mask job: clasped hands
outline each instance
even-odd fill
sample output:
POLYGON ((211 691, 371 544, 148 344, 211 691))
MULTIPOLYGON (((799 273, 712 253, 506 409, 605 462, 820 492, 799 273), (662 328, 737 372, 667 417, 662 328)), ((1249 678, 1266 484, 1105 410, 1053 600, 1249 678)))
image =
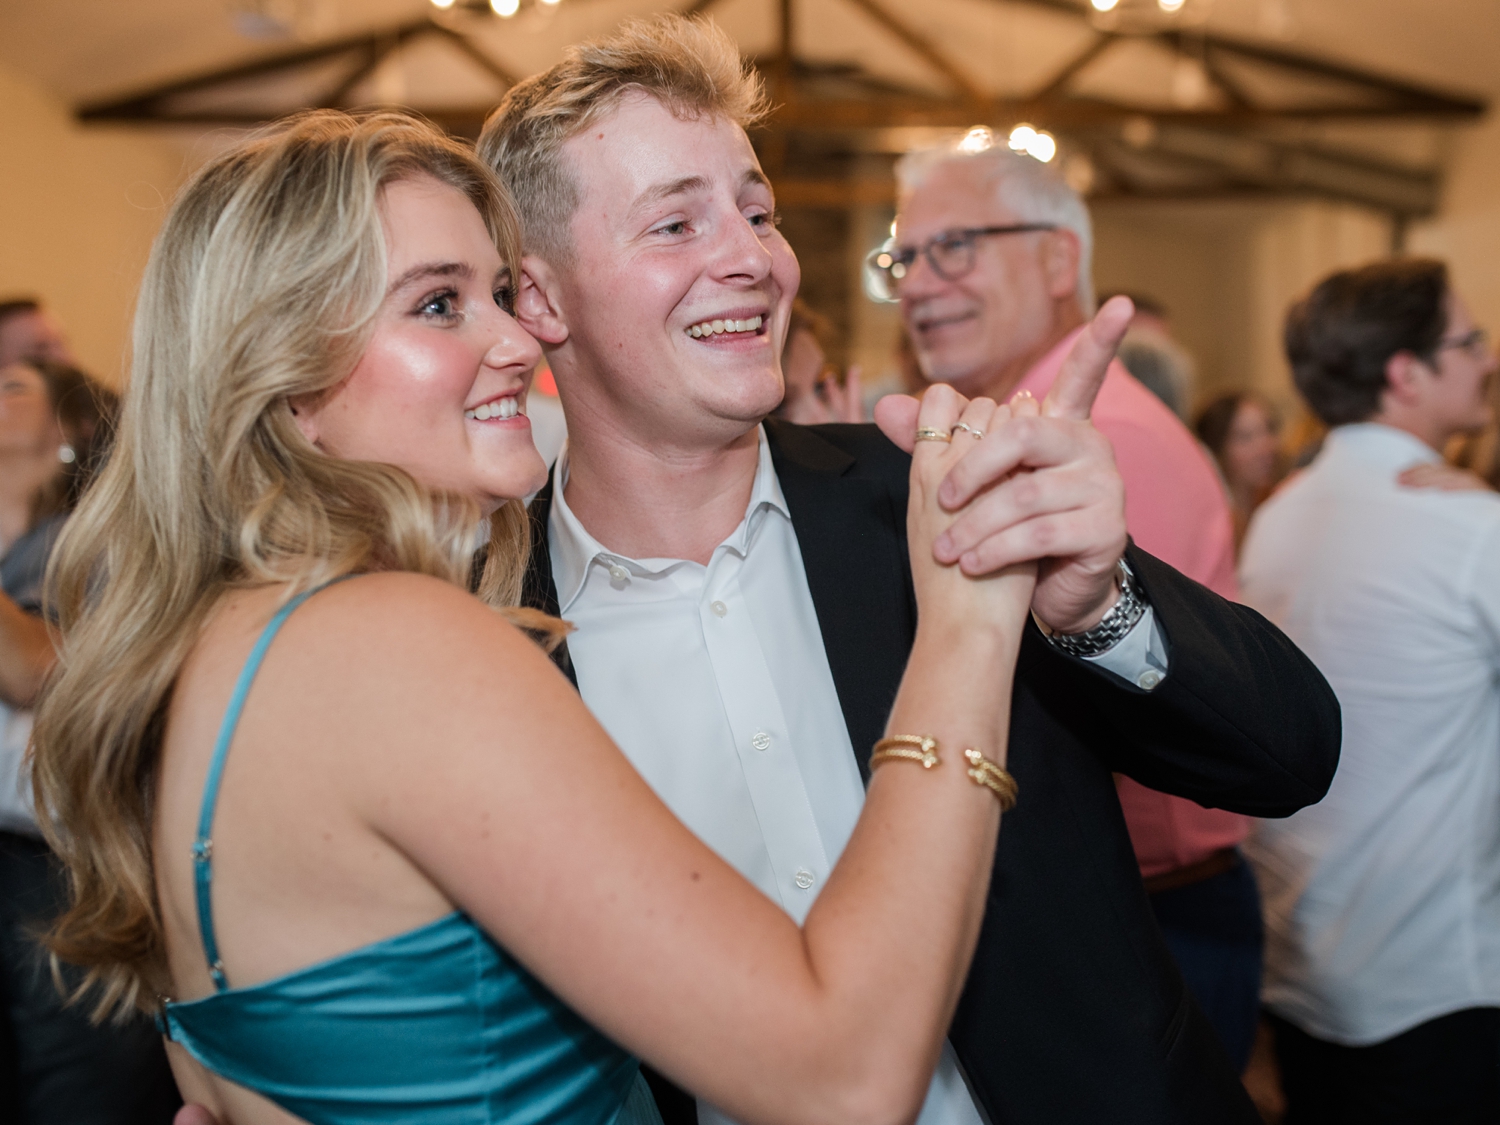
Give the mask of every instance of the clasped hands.
POLYGON ((1035 562, 1038 572, 1030 606, 1037 619, 1056 633, 1080 633, 1098 624, 1117 599, 1116 564, 1126 546, 1125 493, 1110 444, 1088 421, 1092 405, 1134 311, 1127 298, 1115 298, 1105 304, 1078 338, 1043 404, 1024 393, 1001 406, 987 399, 968 400, 946 385, 934 384, 919 401, 909 396, 889 395, 876 405, 876 423, 897 446, 913 452, 918 426, 948 431, 961 421, 969 428, 955 430, 941 462, 945 471, 936 500, 953 521, 933 539, 933 560, 974 578, 1035 562))

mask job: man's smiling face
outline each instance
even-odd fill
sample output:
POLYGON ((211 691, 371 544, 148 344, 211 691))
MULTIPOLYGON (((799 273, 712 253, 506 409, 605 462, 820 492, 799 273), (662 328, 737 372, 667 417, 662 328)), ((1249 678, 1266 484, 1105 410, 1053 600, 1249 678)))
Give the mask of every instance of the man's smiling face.
MULTIPOLYGON (((1055 230, 979 238, 976 245, 974 269, 953 281, 938 276, 920 253, 900 285, 900 305, 918 361, 928 381, 951 383, 965 395, 995 394, 1006 389, 992 386, 996 376, 1046 342, 1053 329, 1055 280, 1043 266, 1047 240, 1070 236, 1055 230)), ((962 160, 940 163, 902 200, 897 221, 897 241, 900 246, 918 248, 941 232, 1016 224, 1023 221, 1001 202, 994 187, 976 164, 962 160)))
POLYGON ((748 430, 775 407, 783 395, 779 358, 789 310, 801 278, 796 258, 775 226, 773 196, 743 129, 718 117, 679 118, 649 95, 627 95, 618 108, 567 142, 563 154, 581 196, 571 224, 572 260, 551 264, 561 284, 561 312, 568 338, 553 363, 563 392, 577 411, 604 412, 638 441, 677 445, 726 440, 748 430))

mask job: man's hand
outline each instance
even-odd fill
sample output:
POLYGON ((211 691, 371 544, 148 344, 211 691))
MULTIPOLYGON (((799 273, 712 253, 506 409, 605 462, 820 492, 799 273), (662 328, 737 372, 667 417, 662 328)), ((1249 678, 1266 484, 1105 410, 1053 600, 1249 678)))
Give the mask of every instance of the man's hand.
POLYGON ((1474 472, 1443 462, 1421 463, 1404 471, 1396 478, 1402 486, 1421 489, 1435 489, 1443 491, 1490 491, 1491 487, 1487 481, 1474 472))
MULTIPOLYGON (((1124 489, 1109 442, 1088 423, 1089 412, 1134 311, 1128 299, 1115 297, 1102 308, 1072 349, 1037 417, 1024 410, 991 429, 949 473, 938 495, 947 511, 965 509, 933 546, 939 562, 958 563, 965 574, 982 575, 1024 562, 1040 562, 1032 608, 1040 620, 1056 632, 1077 633, 1096 625, 1118 597, 1114 566, 1125 548, 1124 489)), ((877 405, 876 419, 885 433, 904 448, 910 448, 917 403, 903 396, 889 396, 877 405)), ((954 441, 972 440, 960 431, 954 441)))

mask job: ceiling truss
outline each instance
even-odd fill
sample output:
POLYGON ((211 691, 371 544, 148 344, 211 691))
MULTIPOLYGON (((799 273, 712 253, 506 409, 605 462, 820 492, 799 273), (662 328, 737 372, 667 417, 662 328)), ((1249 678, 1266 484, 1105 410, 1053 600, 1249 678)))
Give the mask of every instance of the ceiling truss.
MULTIPOLYGON (((1441 168, 1405 166, 1335 149, 1287 134, 1296 124, 1395 121, 1439 124, 1474 119, 1487 109, 1480 99, 1425 87, 1335 61, 1243 39, 1151 23, 1100 22, 1084 0, 985 0, 993 5, 1023 4, 1069 15, 1091 26, 1089 41, 1025 97, 994 98, 933 38, 886 0, 817 0, 848 5, 922 64, 951 92, 945 95, 902 87, 851 65, 814 64, 798 56, 794 0, 769 0, 776 5, 777 39, 772 55, 757 59, 777 107, 757 143, 783 203, 828 207, 890 201, 890 177, 862 181, 849 171, 806 175, 791 154, 838 138, 849 139, 898 128, 958 129, 981 123, 1004 129, 1021 120, 1057 133, 1068 150, 1093 162, 1103 194, 1177 198, 1253 195, 1310 195, 1365 204, 1404 219, 1430 214, 1437 206, 1441 168), (1144 106, 1077 90, 1081 78, 1110 53, 1143 39, 1199 68, 1212 92, 1190 104, 1144 106), (1249 73, 1301 83, 1302 95, 1270 104, 1242 81, 1249 73)), ((467 59, 494 83, 494 99, 460 109, 410 105, 455 133, 474 136, 494 103, 519 77, 491 56, 459 20, 426 18, 217 69, 78 108, 81 121, 238 126, 259 124, 286 111, 286 106, 250 106, 214 97, 258 81, 319 75, 306 107, 352 108, 351 99, 386 61, 420 41, 433 39, 467 59)), ((717 0, 693 0, 686 14, 707 13, 717 0)))

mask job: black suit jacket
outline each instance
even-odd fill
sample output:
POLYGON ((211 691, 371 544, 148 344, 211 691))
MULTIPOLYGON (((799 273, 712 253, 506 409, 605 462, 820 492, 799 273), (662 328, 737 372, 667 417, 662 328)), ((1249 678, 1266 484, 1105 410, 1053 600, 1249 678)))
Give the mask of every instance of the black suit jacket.
MULTIPOLYGON (((950 1037, 970 1085, 993 1125, 1221 1125, 1259 1120, 1207 1022, 1191 999, 1153 919, 1116 796, 1112 770, 1205 805, 1263 817, 1282 817, 1323 797, 1337 765, 1341 731, 1337 699, 1313 665, 1286 637, 1252 610, 1226 601, 1132 545, 1129 559, 1169 643, 1169 675, 1150 694, 1052 648, 1032 625, 1023 641, 1015 683, 1007 767, 1019 783, 1020 802, 1003 820, 984 926, 950 1037)), ((766 422, 775 467, 790 510, 836 689, 862 771, 888 716, 914 636, 916 613, 905 535, 909 459, 871 426, 802 427, 773 420, 766 422)), ((552 494, 550 483, 533 503, 533 551, 527 584, 527 604, 558 612, 545 535, 552 494)), ((668 1125, 693 1121, 691 1100, 651 1075, 668 1125)))

